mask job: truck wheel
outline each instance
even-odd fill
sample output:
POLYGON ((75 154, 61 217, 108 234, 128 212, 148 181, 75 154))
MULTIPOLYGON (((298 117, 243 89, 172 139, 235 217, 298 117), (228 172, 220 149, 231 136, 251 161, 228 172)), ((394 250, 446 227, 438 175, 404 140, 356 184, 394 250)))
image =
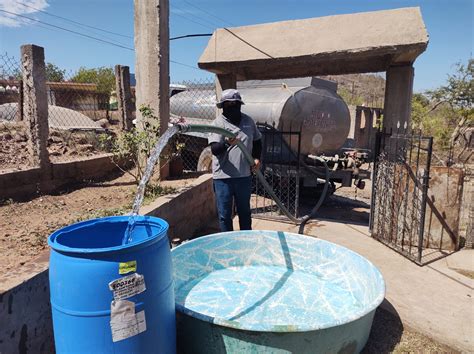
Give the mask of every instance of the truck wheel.
POLYGON ((197 171, 200 172, 210 172, 212 169, 212 152, 210 147, 206 147, 201 153, 198 160, 197 167, 197 171))

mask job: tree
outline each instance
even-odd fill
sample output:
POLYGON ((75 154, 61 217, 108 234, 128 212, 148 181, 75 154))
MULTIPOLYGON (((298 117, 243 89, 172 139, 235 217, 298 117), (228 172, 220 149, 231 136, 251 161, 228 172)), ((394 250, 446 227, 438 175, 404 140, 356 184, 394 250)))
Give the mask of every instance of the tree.
POLYGON ((97 91, 101 93, 110 94, 114 90, 115 86, 115 77, 114 70, 109 67, 104 67, 94 68, 88 69, 82 66, 76 73, 70 81, 81 83, 93 83, 97 85, 97 91))
POLYGON ((434 137, 434 149, 433 154, 443 165, 447 166, 453 163, 461 162, 465 160, 464 153, 469 142, 469 133, 474 122, 474 96, 473 81, 474 59, 469 59, 467 64, 457 63, 454 74, 449 75, 445 84, 435 89, 413 95, 412 102, 412 119, 415 128, 421 129, 423 133, 434 137))
POLYGON ((62 70, 56 65, 48 62, 47 64, 46 62, 46 80, 49 82, 60 82, 64 81, 65 77, 66 70, 62 70))
POLYGON ((467 126, 471 126, 474 122, 474 82, 473 78, 474 66, 474 59, 469 59, 467 66, 460 63, 456 63, 456 72, 452 75, 448 75, 447 84, 427 93, 434 103, 433 107, 430 111, 441 105, 445 104, 449 106, 453 114, 450 128, 452 129, 451 139, 451 143, 455 142, 459 136, 463 128, 467 126))
POLYGON ((415 128, 423 129, 423 122, 429 110, 430 101, 424 94, 420 93, 414 93, 412 99, 412 111, 411 115, 413 124, 415 128))
POLYGON ((468 113, 472 113, 474 101, 474 83, 473 79, 474 63, 474 59, 469 59, 469 60, 466 66, 461 63, 456 63, 456 72, 452 75, 448 75, 447 85, 439 87, 438 89, 426 92, 434 99, 439 102, 447 102, 455 109, 462 109, 464 114, 468 113))

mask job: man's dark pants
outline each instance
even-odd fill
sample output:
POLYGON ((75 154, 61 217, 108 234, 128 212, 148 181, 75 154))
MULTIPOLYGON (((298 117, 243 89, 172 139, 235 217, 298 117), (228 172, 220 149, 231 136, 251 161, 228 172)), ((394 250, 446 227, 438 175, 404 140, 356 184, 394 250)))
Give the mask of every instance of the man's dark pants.
POLYGON ((250 199, 252 184, 252 179, 250 175, 249 177, 220 179, 214 179, 214 190, 216 199, 219 224, 221 231, 233 231, 232 214, 232 201, 235 200, 239 222, 240 230, 251 230, 251 220, 250 199))

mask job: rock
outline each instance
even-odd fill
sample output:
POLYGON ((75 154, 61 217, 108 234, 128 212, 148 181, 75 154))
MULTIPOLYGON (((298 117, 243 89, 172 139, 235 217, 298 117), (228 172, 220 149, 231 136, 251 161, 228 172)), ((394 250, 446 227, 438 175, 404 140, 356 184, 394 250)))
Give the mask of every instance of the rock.
POLYGON ((101 119, 96 122, 103 128, 107 128, 110 124, 108 120, 104 118, 105 119, 101 119))
POLYGON ((61 137, 54 135, 53 135, 47 140, 51 143, 62 143, 63 141, 61 137))
POLYGON ((2 135, 2 140, 10 140, 14 137, 9 133, 6 133, 2 135))
POLYGON ((16 142, 26 142, 27 140, 26 134, 19 132, 18 132, 13 136, 13 140, 16 142))
POLYGON ((51 138, 52 136, 59 137, 61 136, 61 133, 60 132, 56 130, 51 130, 51 128, 49 134, 51 138))
POLYGON ((76 143, 79 144, 88 144, 89 141, 88 140, 85 136, 79 136, 75 138, 76 143))
POLYGON ((94 149, 93 145, 89 144, 83 144, 85 145, 80 145, 78 146, 78 150, 82 152, 89 152, 94 150, 94 149))

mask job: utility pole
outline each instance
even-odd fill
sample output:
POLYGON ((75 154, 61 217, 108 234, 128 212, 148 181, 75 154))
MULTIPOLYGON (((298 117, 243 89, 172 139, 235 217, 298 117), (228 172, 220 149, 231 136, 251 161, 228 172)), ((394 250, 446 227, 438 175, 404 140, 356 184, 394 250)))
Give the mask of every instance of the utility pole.
MULTIPOLYGON (((136 116, 139 123, 143 118, 138 109, 143 105, 149 106, 153 111, 155 116, 159 117, 160 131, 160 136, 168 129, 169 117, 169 0, 134 0, 134 25, 135 33, 134 37, 135 49, 136 101, 136 116)), ((169 174, 169 167, 160 160, 160 179, 166 178, 169 174)))

